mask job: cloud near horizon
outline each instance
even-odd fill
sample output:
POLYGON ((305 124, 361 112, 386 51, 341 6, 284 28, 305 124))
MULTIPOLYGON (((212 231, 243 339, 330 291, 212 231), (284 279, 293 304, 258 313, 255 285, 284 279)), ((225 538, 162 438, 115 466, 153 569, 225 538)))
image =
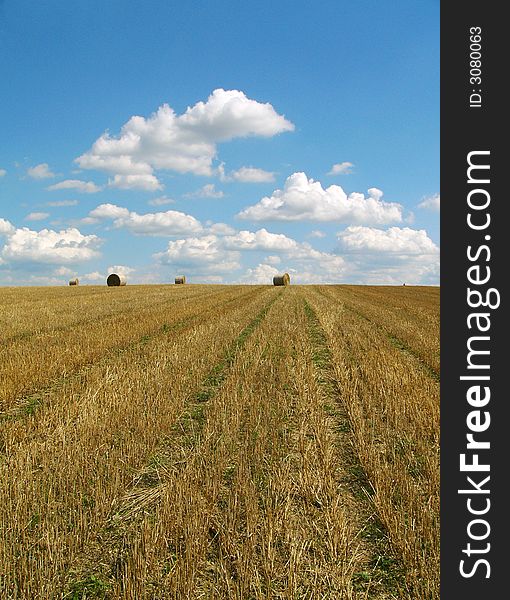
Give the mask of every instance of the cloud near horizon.
POLYGON ((163 212, 140 214, 123 207, 108 203, 100 205, 91 211, 90 210, 87 223, 96 223, 101 220, 112 220, 114 228, 121 229, 126 229, 136 235, 161 236, 170 236, 192 234, 202 231, 203 228, 199 221, 192 216, 179 211, 175 211, 171 210, 163 212))
POLYGON ((67 265, 86 261, 100 256, 98 249, 102 241, 97 235, 83 235, 78 229, 74 228, 58 231, 47 229, 35 231, 26 227, 16 228, 10 223, 4 219, 0 219, 0 234, 6 237, 6 241, 0 251, 0 259, 3 264, 15 262, 67 265))
POLYGON ((351 224, 364 224, 383 225, 403 221, 403 207, 399 204, 382 201, 383 192, 377 188, 370 188, 368 197, 356 192, 347 195, 340 186, 334 185, 324 189, 320 182, 309 179, 304 172, 297 172, 287 178, 283 190, 279 189, 275 190, 271 196, 262 198, 257 204, 247 207, 236 216, 240 219, 255 221, 298 221, 339 222, 351 224))
MULTIPOLYGON (((333 282, 345 272, 346 264, 344 258, 336 254, 316 250, 307 243, 299 242, 283 234, 269 233, 265 228, 253 232, 245 230, 223 236, 210 233, 202 236, 170 241, 165 251, 154 254, 155 260, 164 265, 171 265, 182 270, 186 270, 196 276, 215 275, 217 282, 222 282, 228 276, 237 271, 236 281, 248 283, 262 282, 262 278, 271 273, 279 272, 274 265, 279 264, 283 270, 293 270, 297 275, 297 282, 333 282), (256 270, 247 269, 242 273, 243 264, 242 255, 247 252, 272 252, 256 270)), ((265 283, 271 283, 270 279, 265 279, 265 283)))
POLYGON ((359 226, 351 226, 336 235, 339 243, 336 251, 345 258, 349 265, 349 277, 353 283, 399 285, 405 282, 416 284, 437 284, 439 279, 440 259, 440 248, 429 238, 425 230, 417 230, 406 227, 402 228, 392 227, 386 230, 376 228, 359 226))

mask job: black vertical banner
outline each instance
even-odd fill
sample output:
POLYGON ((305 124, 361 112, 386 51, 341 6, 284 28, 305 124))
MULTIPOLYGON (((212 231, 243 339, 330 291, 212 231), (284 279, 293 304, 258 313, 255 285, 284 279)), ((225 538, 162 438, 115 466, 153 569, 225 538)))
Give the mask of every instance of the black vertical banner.
POLYGON ((510 358, 506 350, 508 329, 505 325, 509 273, 506 265, 509 235, 505 218, 509 201, 501 183, 510 169, 504 164, 509 154, 508 144, 502 145, 510 110, 503 87, 508 71, 505 61, 508 56, 506 25, 501 3, 468 1, 457 3, 443 1, 441 8, 441 600, 504 598, 509 596, 507 581, 510 573, 510 560, 508 556, 510 492, 506 490, 509 479, 508 461, 510 441, 508 410, 509 401, 504 375, 510 371, 510 358))

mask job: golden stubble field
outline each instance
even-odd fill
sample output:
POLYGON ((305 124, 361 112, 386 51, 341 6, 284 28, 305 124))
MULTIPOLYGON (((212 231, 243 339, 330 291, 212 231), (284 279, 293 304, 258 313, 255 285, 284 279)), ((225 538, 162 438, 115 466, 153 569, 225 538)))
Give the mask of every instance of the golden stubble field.
POLYGON ((301 599, 439 599, 439 288, 340 286, 184 286, 3 288, 0 301, 0 597, 7 599, 301 599))

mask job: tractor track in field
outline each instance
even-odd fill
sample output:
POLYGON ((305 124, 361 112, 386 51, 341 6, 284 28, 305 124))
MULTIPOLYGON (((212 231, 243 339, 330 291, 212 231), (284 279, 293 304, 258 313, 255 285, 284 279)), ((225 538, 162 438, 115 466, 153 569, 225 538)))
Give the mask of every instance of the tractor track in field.
POLYGON ((346 486, 356 503, 364 522, 360 537, 368 547, 371 555, 371 560, 366 570, 355 573, 353 583, 356 591, 363 599, 398 600, 398 593, 403 581, 403 568, 392 552, 388 535, 381 520, 377 517, 376 509, 371 500, 373 492, 372 487, 356 453, 348 411, 344 404, 342 391, 334 375, 332 352, 328 344, 328 338, 315 311, 305 298, 304 306, 313 354, 312 359, 319 384, 324 391, 325 398, 324 411, 334 419, 336 436, 348 476, 340 484, 346 486))
POLYGON ((56 332, 61 333, 69 331, 78 326, 87 325, 91 323, 99 323, 107 321, 110 319, 115 321, 119 316, 123 317, 137 312, 146 313, 156 308, 171 304, 185 300, 210 298, 218 295, 224 293, 224 291, 205 292, 202 294, 192 294, 185 296, 171 298, 145 305, 142 307, 130 307, 125 310, 113 311, 102 315, 98 317, 89 317, 69 323, 65 325, 56 326, 52 326, 42 329, 14 334, 6 338, 0 338, 0 344, 6 346, 20 340, 28 340, 35 337, 51 334, 56 332))
POLYGON ((350 302, 326 293, 319 288, 317 292, 321 295, 329 300, 341 305, 359 318, 364 320, 369 323, 378 331, 386 337, 393 346, 411 358, 421 370, 434 380, 439 383, 440 379, 440 373, 429 364, 414 350, 402 340, 388 331, 383 325, 372 319, 362 312, 351 305, 350 302))
POLYGON ((220 390, 247 341, 265 318, 271 307, 281 296, 281 292, 271 298, 257 314, 241 331, 224 353, 220 361, 213 366, 198 388, 191 396, 173 428, 171 435, 164 439, 159 449, 133 477, 132 484, 122 497, 114 499, 110 515, 96 538, 77 561, 78 565, 71 573, 60 598, 68 600, 92 597, 110 598, 109 591, 114 580, 121 584, 126 547, 126 536, 142 519, 155 512, 168 485, 167 480, 169 472, 173 475, 182 471, 187 463, 186 457, 192 454, 202 441, 202 432, 207 418, 206 409, 208 403, 220 390), (99 596, 87 596, 87 591, 100 591, 99 596))
POLYGON ((85 377, 88 371, 98 365, 103 364, 133 349, 144 345, 163 335, 180 333, 200 323, 202 319, 207 320, 214 314, 220 316, 229 304, 244 302, 248 298, 258 295, 261 290, 251 290, 243 294, 220 302, 207 310, 207 314, 203 311, 192 314, 176 322, 163 324, 156 329, 150 331, 124 345, 108 349, 103 355, 92 361, 83 363, 76 368, 62 376, 56 377, 47 385, 34 389, 14 400, 12 407, 0 413, 0 422, 19 420, 33 415, 41 405, 45 403, 45 398, 71 381, 85 377))

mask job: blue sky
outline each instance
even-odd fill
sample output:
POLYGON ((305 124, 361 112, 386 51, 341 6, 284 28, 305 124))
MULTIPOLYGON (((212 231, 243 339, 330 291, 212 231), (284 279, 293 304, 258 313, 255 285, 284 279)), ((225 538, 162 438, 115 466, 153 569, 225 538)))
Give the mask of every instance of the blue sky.
POLYGON ((270 282, 273 275, 287 270, 295 283, 439 283, 439 1, 351 2, 186 2, 115 0, 104 2, 0 0, 0 75, 3 90, 0 107, 0 285, 58 285, 77 275, 82 283, 103 284, 109 271, 125 271, 130 283, 164 283, 184 272, 192 283, 270 282))

